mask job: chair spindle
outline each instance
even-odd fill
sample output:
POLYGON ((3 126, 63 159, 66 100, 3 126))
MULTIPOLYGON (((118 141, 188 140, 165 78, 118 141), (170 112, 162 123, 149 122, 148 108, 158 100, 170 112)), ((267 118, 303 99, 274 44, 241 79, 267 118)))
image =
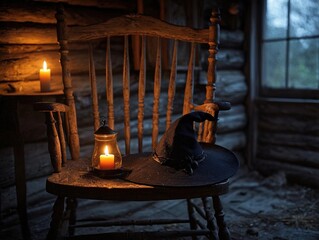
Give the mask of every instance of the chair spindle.
POLYGON ((194 83, 193 85, 194 75, 194 71, 195 57, 194 59, 195 51, 195 44, 193 41, 191 45, 191 50, 188 66, 186 83, 185 90, 183 108, 183 115, 189 113, 191 109, 192 100, 193 96, 193 89, 194 83))
POLYGON ((156 61, 155 69, 154 82, 154 90, 153 115, 152 122, 153 126, 152 133, 152 149, 156 149, 158 135, 159 129, 159 105, 160 101, 161 83, 161 41, 159 37, 157 39, 156 61))
POLYGON ((139 70, 140 68, 139 77, 139 82, 138 87, 139 85, 138 92, 138 152, 141 153, 143 148, 143 130, 144 108, 145 88, 146 67, 146 37, 142 35, 141 48, 140 65, 139 70))
POLYGON ((57 112, 57 117, 58 133, 61 147, 62 161, 62 165, 63 167, 66 163, 67 159, 67 154, 65 137, 64 132, 62 121, 61 113, 59 112, 57 112))
POLYGON ((124 109, 124 130, 125 146, 125 150, 126 154, 130 154, 130 72, 129 55, 129 51, 128 36, 124 36, 124 52, 123 73, 123 89, 124 109))
POLYGON ((106 41, 106 90, 107 110, 108 126, 112 129, 114 130, 114 104, 113 87, 113 83, 112 64, 111 58, 110 41, 110 37, 108 37, 106 41))
POLYGON ((92 104, 93 115, 94 123, 94 131, 95 131, 99 128, 100 124, 99 112, 98 103, 98 98, 97 89, 96 78, 94 61, 93 56, 93 48, 91 42, 89 45, 89 75, 91 86, 92 104))
POLYGON ((58 132, 56 128, 56 121, 53 115, 53 114, 52 110, 46 114, 47 133, 49 150, 51 161, 52 166, 54 170, 54 172, 60 172, 61 170, 62 161, 62 157, 60 145, 60 141, 58 136, 58 132))
POLYGON ((177 55, 178 41, 176 40, 174 41, 173 54, 171 66, 168 93, 167 114, 166 119, 166 130, 168 129, 171 123, 171 118, 173 110, 173 106, 175 94, 175 85, 177 70, 176 71, 177 65, 177 55))

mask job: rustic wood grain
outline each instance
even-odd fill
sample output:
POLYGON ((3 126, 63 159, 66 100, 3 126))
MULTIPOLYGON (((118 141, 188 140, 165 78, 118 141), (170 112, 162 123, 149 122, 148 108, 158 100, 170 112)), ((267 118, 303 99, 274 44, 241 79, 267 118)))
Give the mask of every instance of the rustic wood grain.
POLYGON ((128 38, 126 35, 124 45, 123 67, 123 96, 124 116, 124 128, 125 148, 125 153, 128 154, 130 153, 130 137, 131 139, 130 132, 130 70, 129 53, 129 49, 128 38))
POLYGON ((91 44, 89 44, 89 75, 91 87, 91 94, 92 104, 92 108, 94 123, 94 130, 97 131, 100 126, 100 118, 98 106, 98 99, 97 88, 96 75, 95 70, 96 72, 93 56, 93 48, 91 44))
POLYGON ((57 34, 60 46, 60 62, 66 67, 62 70, 64 90, 67 105, 70 107, 67 120, 68 120, 69 134, 68 132, 70 148, 72 159, 76 160, 79 158, 80 150, 79 138, 78 133, 76 115, 75 102, 74 98, 72 85, 71 81, 72 81, 70 73, 68 54, 68 46, 67 41, 65 41, 66 37, 64 15, 64 10, 61 6, 57 11, 56 17, 57 19, 57 30, 58 28, 57 34))
POLYGON ((266 175, 270 175, 279 170, 283 171, 286 173, 288 180, 295 183, 302 184, 313 187, 318 188, 319 184, 319 172, 318 168, 308 167, 300 165, 296 165, 288 163, 280 162, 277 161, 273 159, 263 158, 258 157, 257 160, 258 163, 257 168, 260 172, 266 175))
POLYGON ((316 149, 308 149, 300 148, 293 146, 288 146, 284 143, 277 145, 271 142, 269 143, 263 143, 258 145, 257 151, 258 157, 266 159, 271 159, 276 160, 283 163, 289 163, 294 165, 298 165, 315 168, 319 168, 319 151, 316 149))
POLYGON ((144 35, 141 40, 141 49, 139 61, 140 60, 139 72, 138 95, 138 114, 137 112, 138 118, 138 125, 137 123, 138 129, 138 151, 140 154, 143 150, 143 136, 144 126, 143 122, 144 118, 144 112, 145 94, 146 74, 146 39, 144 35))
POLYGON ((114 102, 113 87, 113 83, 112 64, 111 52, 110 43, 110 39, 108 36, 107 40, 106 51, 106 65, 105 69, 106 79, 106 98, 107 104, 108 110, 107 108, 108 113, 107 118, 108 116, 108 126, 112 129, 114 129, 114 102))
POLYGON ((190 112, 191 105, 193 101, 194 81, 194 72, 195 56, 194 58, 195 52, 195 43, 192 43, 190 53, 188 67, 187 71, 187 75, 185 83, 184 97, 183 108, 183 115, 184 115, 190 112))
POLYGON ((36 2, 40 2, 55 3, 62 2, 66 3, 70 5, 83 6, 89 6, 102 8, 125 9, 132 9, 135 5, 133 3, 121 0, 116 2, 109 0, 104 1, 96 0, 88 1, 90 2, 79 0, 33 0, 36 2))
POLYGON ((66 192, 68 192, 68 195, 77 198, 85 198, 90 196, 90 198, 126 201, 135 200, 158 200, 171 199, 173 193, 178 199, 183 198, 193 198, 207 195, 208 196, 226 193, 229 182, 223 182, 219 184, 200 187, 197 188, 192 191, 187 191, 188 187, 170 188, 166 188, 149 186, 137 184, 119 179, 113 179, 109 180, 100 178, 93 175, 86 170, 90 160, 86 159, 82 160, 69 162, 68 167, 63 168, 61 173, 54 174, 49 177, 49 181, 47 185, 47 191, 56 195, 60 190, 55 183, 63 184, 66 192), (80 192, 71 186, 76 186, 82 190, 80 192))
POLYGON ((89 27, 81 26, 72 28, 68 32, 69 37, 69 41, 84 41, 96 39, 111 36, 137 35, 140 34, 148 36, 158 36, 164 38, 174 38, 180 40, 186 41, 203 43, 208 42, 208 30, 197 30, 178 26, 170 25, 163 21, 153 18, 147 16, 137 15, 127 15, 114 18, 104 23, 95 24, 89 27), (104 29, 109 29, 106 33, 104 29))
MULTIPOLYGON (((1 13, 0 20, 2 22, 31 22, 45 24, 56 24, 55 16, 56 8, 56 4, 50 4, 43 2, 27 2, 29 3, 21 2, 10 2, 6 1, 6 2, 0 5, 0 9, 1 13)), ((119 14, 125 13, 129 12, 129 9, 122 8, 118 8, 114 9, 113 6, 116 4, 109 4, 104 8, 100 9, 93 5, 88 2, 86 6, 76 5, 71 6, 67 5, 66 8, 66 17, 68 24, 73 25, 87 25, 92 24, 106 20, 119 14), (72 11, 67 10, 72 7, 72 11)), ((84 3, 86 2, 80 1, 78 1, 84 3)))
POLYGON ((171 67, 169 83, 168 90, 167 111, 166 122, 166 130, 168 129, 171 124, 171 118, 173 110, 173 104, 175 95, 176 73, 177 75, 176 69, 177 63, 178 43, 177 39, 176 41, 175 39, 174 44, 173 53, 171 67))

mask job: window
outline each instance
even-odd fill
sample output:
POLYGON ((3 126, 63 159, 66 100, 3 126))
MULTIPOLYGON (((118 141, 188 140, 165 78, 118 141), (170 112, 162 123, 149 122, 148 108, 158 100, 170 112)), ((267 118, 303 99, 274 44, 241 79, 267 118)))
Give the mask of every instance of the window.
POLYGON ((261 80, 260 89, 262 95, 273 96, 292 97, 315 98, 319 98, 319 7, 318 0, 265 0, 264 8, 262 18, 261 59, 261 80))

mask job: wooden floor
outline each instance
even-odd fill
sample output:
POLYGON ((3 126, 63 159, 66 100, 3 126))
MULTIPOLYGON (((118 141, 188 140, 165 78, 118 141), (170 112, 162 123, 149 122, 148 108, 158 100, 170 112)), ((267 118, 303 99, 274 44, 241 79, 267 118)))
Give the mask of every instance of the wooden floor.
MULTIPOLYGON (((280 173, 267 178, 262 178, 257 172, 250 172, 246 169, 241 169, 237 175, 232 179, 230 192, 222 198, 224 206, 226 221, 230 229, 233 239, 296 239, 319 240, 319 194, 318 190, 308 188, 294 185, 287 185, 285 175, 280 173)), ((138 217, 148 218, 161 216, 161 218, 178 217, 186 216, 185 201, 138 202, 121 203, 86 200, 79 201, 78 212, 78 218, 103 216, 107 218, 112 215, 115 218, 123 216, 127 218, 138 217)), ((48 230, 49 225, 51 208, 55 197, 45 192, 45 178, 39 178, 28 182, 28 205, 29 223, 32 234, 32 239, 36 240, 44 239, 48 230)), ((15 239, 17 240, 22 239, 16 210, 14 206, 2 211, 1 226, 1 232, 0 239, 4 240, 15 239)), ((160 228, 169 229, 177 226, 163 226, 160 228)), ((101 229, 95 228, 91 230, 99 232, 105 229, 101 229)), ((79 229, 79 231, 89 232, 87 230, 79 229)), ((124 231, 121 228, 117 231, 124 231)), ((6 197, 2 195, 2 200, 6 197)), ((13 187, 10 191, 14 191, 13 187)))

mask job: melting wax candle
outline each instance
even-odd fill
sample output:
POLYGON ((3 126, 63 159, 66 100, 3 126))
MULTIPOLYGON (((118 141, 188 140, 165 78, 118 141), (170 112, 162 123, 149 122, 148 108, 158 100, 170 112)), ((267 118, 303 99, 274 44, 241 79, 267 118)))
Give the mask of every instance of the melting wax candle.
POLYGON ((47 69, 47 64, 45 60, 43 63, 43 67, 44 68, 40 69, 40 88, 42 92, 46 92, 50 91, 50 87, 51 73, 50 69, 47 69))
POLYGON ((114 156, 113 154, 109 154, 108 148, 106 145, 104 151, 105 154, 101 154, 100 157, 100 169, 108 170, 113 169, 114 169, 115 165, 114 164, 114 156))

